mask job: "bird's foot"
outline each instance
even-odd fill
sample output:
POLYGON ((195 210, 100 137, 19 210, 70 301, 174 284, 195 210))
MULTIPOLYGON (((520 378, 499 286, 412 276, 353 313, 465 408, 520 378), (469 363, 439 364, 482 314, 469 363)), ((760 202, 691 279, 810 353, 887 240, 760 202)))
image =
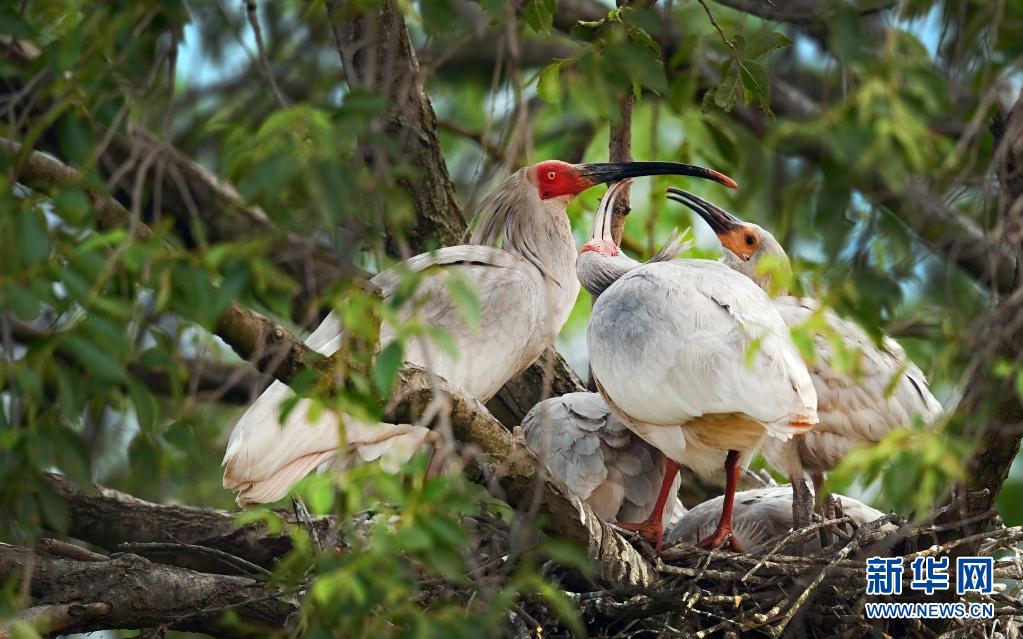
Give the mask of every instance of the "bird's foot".
POLYGON ((793 530, 799 530, 808 526, 811 521, 811 515, 814 509, 813 496, 808 487, 803 481, 793 482, 793 499, 792 503, 793 521, 793 530))
POLYGON ((701 540, 696 543, 696 547, 703 549, 723 549, 738 553, 745 552, 739 543, 730 527, 719 526, 712 535, 701 540))
POLYGON ((839 501, 834 495, 829 493, 821 506, 821 513, 825 521, 826 520, 834 520, 840 518, 842 515, 842 509, 839 501))
POLYGON ((639 533, 644 539, 654 545, 657 552, 661 551, 663 544, 663 527, 661 522, 648 520, 643 522, 616 522, 615 525, 622 529, 639 533))

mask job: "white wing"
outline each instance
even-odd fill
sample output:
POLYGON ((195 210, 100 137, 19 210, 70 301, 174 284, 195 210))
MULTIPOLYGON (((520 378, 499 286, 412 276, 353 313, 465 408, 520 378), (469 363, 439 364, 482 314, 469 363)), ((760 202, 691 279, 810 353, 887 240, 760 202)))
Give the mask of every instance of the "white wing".
MULTIPOLYGON (((740 544, 746 551, 754 551, 776 541, 790 530, 792 521, 792 490, 788 484, 777 487, 740 491, 735 494, 733 521, 733 529, 740 544)), ((721 512, 723 495, 704 502, 683 514, 676 525, 667 533, 666 540, 669 545, 681 542, 693 544, 714 530, 721 512)), ((883 513, 855 499, 840 495, 834 496, 841 500, 843 514, 849 516, 855 525, 859 526, 865 523, 877 520, 883 513)), ((810 539, 819 545, 819 538, 815 535, 810 539)))
MULTIPOLYGON (((798 443, 802 469, 788 468, 783 454, 776 442, 766 442, 763 451, 771 464, 790 474, 800 471, 825 472, 835 467, 850 449, 857 445, 877 441, 894 428, 910 424, 915 416, 927 423, 937 419, 944 409, 930 391, 926 378, 919 368, 907 358, 902 348, 892 339, 885 337, 879 346, 859 325, 826 311, 824 318, 831 332, 853 353, 859 352, 858 370, 838 372, 835 365, 835 349, 826 334, 814 334, 815 361, 809 370, 817 393, 819 424, 798 443)), ((789 327, 804 325, 819 310, 819 302, 805 298, 779 297, 774 304, 789 327)))
MULTIPOLYGON (((403 268, 416 272, 436 266, 436 270, 427 272, 412 301, 406 303, 399 314, 403 323, 415 314, 420 321, 448 332, 459 353, 451 354, 430 340, 418 339, 406 345, 406 361, 427 367, 485 402, 515 373, 529 365, 553 336, 548 337, 542 325, 544 307, 541 275, 531 264, 502 250, 483 246, 457 246, 418 256, 373 278, 386 294, 393 294, 403 268), (459 277, 476 291, 481 313, 478 329, 467 323, 448 290, 451 277, 459 277)), ((281 498, 293 483, 336 455, 342 423, 348 447, 365 460, 413 452, 426 434, 424 429, 404 425, 364 423, 341 414, 323 413, 310 420, 311 401, 301 399, 282 420, 282 405, 294 395, 290 388, 278 382, 272 385, 246 410, 232 432, 224 462, 224 486, 240 492, 239 503, 268 502, 281 498)), ((344 328, 333 313, 308 337, 307 344, 322 354, 331 355, 340 347, 344 328)), ((381 326, 381 342, 384 346, 395 338, 392 327, 381 326)))
POLYGON ((811 424, 815 421, 816 396, 807 370, 790 338, 787 328, 765 293, 749 279, 719 263, 705 260, 681 260, 643 265, 632 270, 604 292, 594 306, 587 337, 592 371, 602 388, 624 413, 641 422, 666 426, 679 425, 703 415, 741 413, 764 425, 768 431, 783 437, 797 431, 790 423, 811 424))
MULTIPOLYGON (((664 456, 635 435, 613 415, 598 393, 577 392, 539 402, 523 419, 522 424, 527 443, 545 463, 552 474, 588 503, 600 517, 608 521, 642 521, 649 515, 654 505, 664 473, 664 456)), ((676 499, 670 503, 667 520, 674 514, 676 499)), ((673 494, 677 494, 680 479, 676 478, 673 494)))

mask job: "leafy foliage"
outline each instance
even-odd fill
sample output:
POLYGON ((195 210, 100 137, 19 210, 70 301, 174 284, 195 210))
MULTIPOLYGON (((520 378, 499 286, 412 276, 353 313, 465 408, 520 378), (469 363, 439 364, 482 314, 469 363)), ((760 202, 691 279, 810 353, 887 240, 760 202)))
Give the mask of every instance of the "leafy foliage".
MULTIPOLYGON (((416 173, 379 117, 388 106, 381 96, 345 83, 323 3, 259 2, 265 51, 259 51, 242 3, 45 1, 0 4, 0 34, 31 41, 40 54, 28 64, 0 57, 0 136, 25 146, 17 157, 0 154, 0 467, 0 540, 30 545, 45 531, 66 531, 69 513, 41 476, 56 469, 82 485, 94 480, 152 500, 228 507, 218 465, 240 407, 225 396, 241 379, 229 375, 200 388, 202 361, 239 373, 241 361, 212 334, 222 313, 235 300, 303 332, 334 309, 346 327, 344 386, 329 394, 309 375, 292 384, 320 410, 376 418, 390 395, 408 340, 423 338, 450 345, 450 338, 418 317, 399 321, 397 307, 415 294, 418 278, 409 273, 386 302, 367 294, 351 280, 356 267, 378 272, 406 255, 402 232, 416 214, 400 180, 416 173), (172 166, 133 141, 143 127, 237 189, 239 200, 229 205, 198 198, 172 166), (82 174, 57 186, 18 179, 31 148, 42 149, 82 174), (338 281, 311 281, 299 267, 322 249, 343 269, 338 281), (125 206, 126 219, 111 226, 99 209, 108 194, 125 206), (380 322, 395 325, 399 340, 376 353, 380 322), (122 163, 136 152, 130 173, 104 158, 123 139, 122 163), (271 72, 286 101, 267 87, 271 72)), ((880 16, 843 1, 806 24, 772 22, 710 3, 716 26, 699 3, 673 3, 669 17, 654 8, 600 4, 568 30, 557 17, 578 3, 528 0, 516 16, 501 2, 402 2, 440 126, 446 159, 467 216, 502 171, 539 159, 606 160, 607 120, 619 118, 621 98, 633 94, 632 148, 635 158, 700 162, 740 178, 743 188, 733 196, 705 183, 686 186, 774 232, 794 259, 792 272, 773 271, 776 286, 815 297, 872 333, 896 332, 949 409, 956 403, 970 351, 965 339, 992 297, 976 280, 919 241, 901 220, 915 214, 906 187, 923 181, 953 214, 983 232, 999 226, 989 173, 994 143, 983 125, 1019 80, 1021 4, 914 0, 880 16), (522 70, 498 67, 511 32, 519 39, 522 70)), ((309 636, 490 636, 498 633, 509 607, 536 601, 556 612, 566 630, 579 632, 579 618, 542 567, 547 560, 584 570, 578 549, 509 531, 532 526, 461 478, 423 479, 424 459, 396 476, 368 467, 305 480, 299 492, 312 509, 347 521, 348 553, 319 549, 302 528, 291 530, 297 548, 273 578, 289 587, 310 586, 302 615, 309 636)), ((877 506, 922 513, 962 474, 976 420, 966 415, 956 429, 909 424, 873 448, 856 451, 830 479, 833 487, 857 489, 874 482, 877 506)), ((703 226, 664 201, 661 179, 635 184, 624 246, 634 254, 650 254, 675 226, 703 226)), ((586 364, 582 335, 590 306, 581 297, 558 343, 580 372, 586 364)), ((998 504, 1010 524, 1023 522, 1023 475, 1018 461, 998 504)), ((448 290, 467 320, 479 323, 478 290, 452 279, 448 290)), ((584 236, 599 193, 586 193, 570 210, 578 237, 584 236)), ((815 320, 792 335, 809 359, 823 324, 815 320)), ((27 605, 22 594, 0 583, 0 617, 27 605)), ((708 233, 697 231, 702 243, 689 255, 716 259, 720 249, 708 233)), ((858 354, 831 339, 839 366, 855 372, 858 354)), ((1003 362, 997 373, 1023 391, 1019 362, 1003 362)), ((283 525, 266 509, 248 516, 283 525)), ((32 636, 19 624, 13 636, 32 636)))

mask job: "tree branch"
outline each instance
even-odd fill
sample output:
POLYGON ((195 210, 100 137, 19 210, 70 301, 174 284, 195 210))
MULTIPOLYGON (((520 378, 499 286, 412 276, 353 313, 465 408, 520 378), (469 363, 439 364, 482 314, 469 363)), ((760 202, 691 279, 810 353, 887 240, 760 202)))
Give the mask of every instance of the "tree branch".
MULTIPOLYGON (((0 581, 7 583, 28 578, 30 591, 37 605, 22 614, 22 619, 50 624, 43 632, 58 631, 62 634, 117 628, 134 629, 159 627, 231 637, 263 635, 270 629, 284 628, 290 615, 297 611, 299 605, 279 586, 269 586, 252 579, 234 576, 205 574, 182 568, 153 563, 139 556, 127 554, 101 561, 82 561, 39 554, 25 548, 0 543, 0 581), (226 610, 234 610, 242 624, 223 623, 226 610)), ((6 636, 8 629, 0 625, 0 637, 6 636)))
MULTIPOLYGON (((292 540, 287 533, 270 533, 262 523, 237 524, 235 513, 217 509, 152 503, 113 489, 97 486, 84 490, 65 477, 49 473, 45 477, 48 486, 66 502, 69 515, 68 535, 114 552, 123 542, 140 544, 166 542, 194 545, 226 552, 264 568, 271 568, 292 549, 292 540)), ((291 525, 311 526, 315 535, 329 546, 344 546, 337 523, 331 518, 321 516, 299 522, 292 513, 276 510, 276 515, 291 525)), ((224 563, 192 553, 183 552, 175 557, 168 557, 166 553, 160 555, 162 562, 207 572, 225 572, 224 563)))
MULTIPOLYGON (((353 15, 339 0, 330 0, 327 6, 347 79, 350 84, 371 89, 384 96, 391 105, 387 113, 386 129, 397 141, 407 162, 418 169, 416 177, 398 179, 414 200, 417 213, 416 227, 406 232, 406 240, 413 251, 426 250, 431 237, 443 245, 459 244, 467 227, 460 210, 437 136, 437 119, 423 85, 418 63, 400 10, 389 0, 374 12, 353 15)), ((535 403, 549 396, 549 392, 560 394, 584 389, 579 379, 555 350, 550 347, 527 371, 507 384, 491 402, 507 425, 516 425, 535 403)))
POLYGON ((718 4, 767 20, 791 23, 808 26, 825 26, 836 9, 849 7, 862 16, 893 8, 897 2, 893 0, 878 0, 874 2, 862 2, 849 5, 829 0, 789 0, 777 3, 770 0, 714 0, 718 4))
MULTIPOLYGON (((353 88, 361 87, 378 93, 388 101, 389 107, 384 116, 384 128, 398 142, 404 162, 416 172, 413 176, 398 174, 397 181, 409 193, 416 211, 414 227, 405 230, 405 238, 414 252, 425 250, 431 239, 442 246, 460 243, 465 226, 437 137, 437 120, 424 88, 418 62, 401 12, 391 0, 385 0, 377 10, 353 14, 353 8, 337 0, 329 0, 326 5, 348 84, 353 88)), ((375 145, 370 151, 375 170, 387 160, 375 145)))

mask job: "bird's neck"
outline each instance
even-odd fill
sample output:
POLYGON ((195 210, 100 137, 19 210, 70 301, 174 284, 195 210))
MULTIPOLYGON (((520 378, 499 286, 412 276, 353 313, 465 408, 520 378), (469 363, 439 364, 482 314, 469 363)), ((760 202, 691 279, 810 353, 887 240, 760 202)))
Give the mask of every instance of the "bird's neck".
POLYGON ((577 272, 577 277, 584 288, 596 297, 629 271, 641 264, 621 253, 612 256, 596 252, 583 250, 579 255, 576 262, 577 272))
POLYGON ((546 215, 543 224, 544 228, 540 230, 542 237, 537 239, 537 243, 541 245, 547 245, 548 250, 541 254, 544 265, 545 276, 556 281, 561 287, 571 289, 573 284, 578 288, 578 282, 575 271, 576 245, 567 214, 563 211, 558 215, 546 215))

